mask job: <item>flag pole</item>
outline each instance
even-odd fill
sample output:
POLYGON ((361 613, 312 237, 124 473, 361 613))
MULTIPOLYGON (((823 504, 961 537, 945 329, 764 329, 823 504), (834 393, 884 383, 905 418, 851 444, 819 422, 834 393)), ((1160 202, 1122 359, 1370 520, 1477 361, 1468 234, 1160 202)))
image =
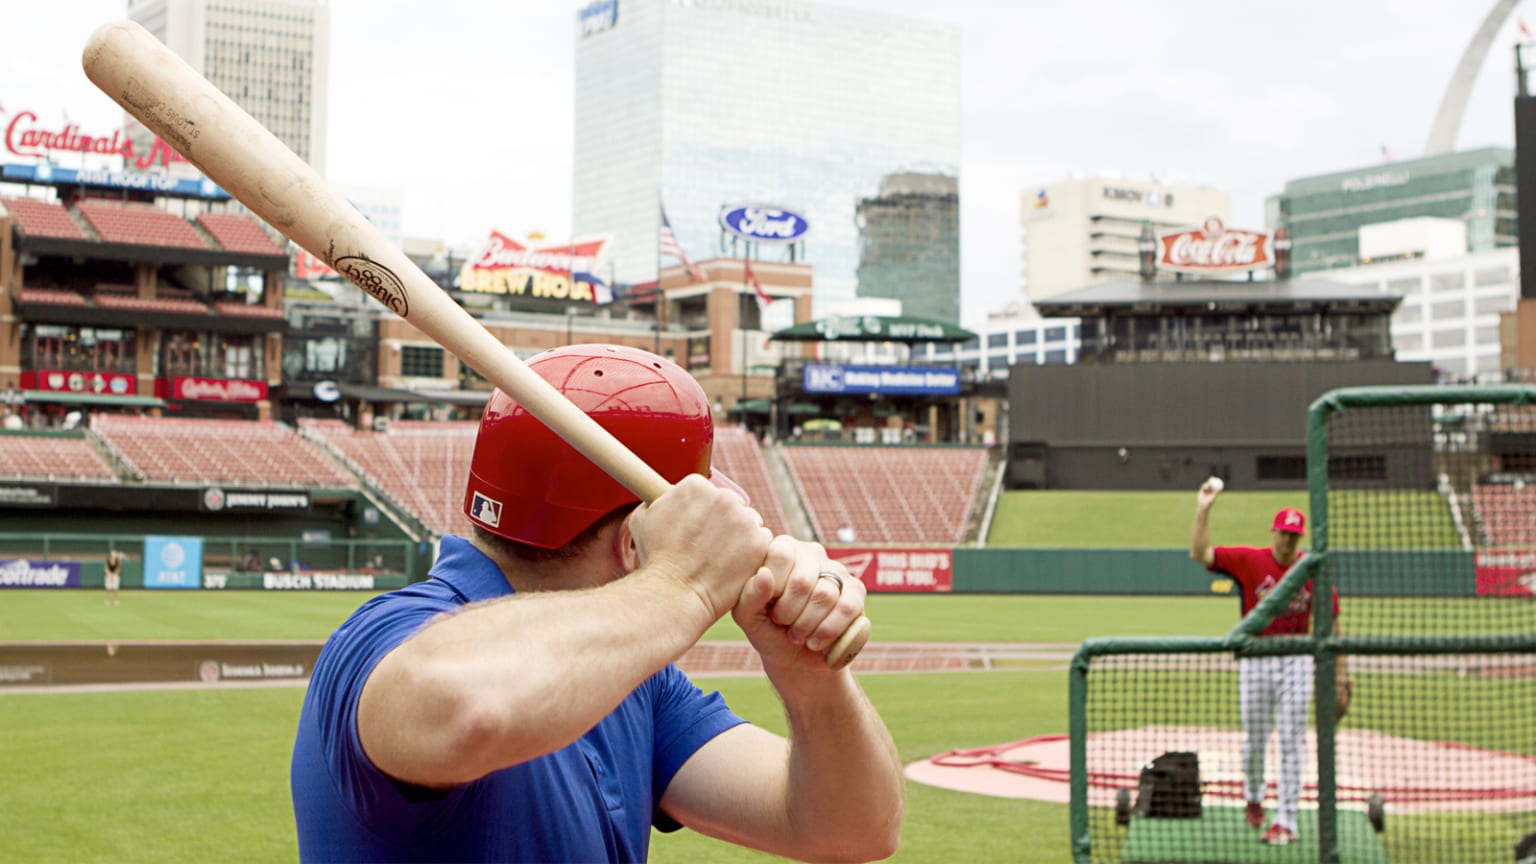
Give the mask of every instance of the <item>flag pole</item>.
POLYGON ((661 298, 662 244, 661 240, 662 230, 662 222, 665 218, 662 206, 658 201, 658 224, 653 234, 656 244, 656 272, 653 293, 655 327, 654 336, 654 354, 661 355, 661 315, 662 311, 661 298))

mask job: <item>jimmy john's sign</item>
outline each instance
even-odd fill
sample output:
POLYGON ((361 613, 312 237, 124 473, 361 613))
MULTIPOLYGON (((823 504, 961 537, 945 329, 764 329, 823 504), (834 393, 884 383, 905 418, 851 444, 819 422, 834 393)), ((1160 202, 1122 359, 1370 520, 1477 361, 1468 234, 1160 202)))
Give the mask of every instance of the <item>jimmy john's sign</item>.
POLYGON ((1271 235, 1250 230, 1229 228, 1219 218, 1211 217, 1198 227, 1160 233, 1157 238, 1156 265, 1158 269, 1175 272, 1204 274, 1240 272, 1269 268, 1275 266, 1271 235))

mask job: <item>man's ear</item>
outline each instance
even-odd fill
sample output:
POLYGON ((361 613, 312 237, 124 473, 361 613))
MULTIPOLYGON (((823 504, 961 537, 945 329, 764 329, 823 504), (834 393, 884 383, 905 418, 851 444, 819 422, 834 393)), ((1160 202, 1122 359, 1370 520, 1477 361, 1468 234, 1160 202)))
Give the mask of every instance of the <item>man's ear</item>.
POLYGON ((620 521, 618 529, 614 534, 614 549, 615 555, 622 564, 626 573, 636 570, 640 565, 640 558, 637 545, 630 529, 631 514, 620 521))

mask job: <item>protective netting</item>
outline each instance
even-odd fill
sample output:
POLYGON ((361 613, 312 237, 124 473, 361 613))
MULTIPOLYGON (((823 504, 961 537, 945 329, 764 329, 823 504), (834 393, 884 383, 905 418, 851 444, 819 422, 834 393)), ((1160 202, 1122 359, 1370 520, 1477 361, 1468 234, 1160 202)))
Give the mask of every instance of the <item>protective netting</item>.
POLYGON ((1094 640, 1080 653, 1074 671, 1074 848, 1079 860, 1105 862, 1511 862, 1520 839, 1536 831, 1536 410, 1529 395, 1500 403, 1394 404, 1434 398, 1421 393, 1402 400, 1366 398, 1313 414, 1312 562, 1292 572, 1278 593, 1309 578, 1339 591, 1338 637, 1249 638, 1250 625, 1218 640, 1094 640), (1296 843, 1268 846, 1259 839, 1275 818, 1286 782, 1299 786, 1296 843), (1258 769, 1255 716, 1272 717, 1263 752, 1263 812, 1252 827, 1244 780, 1258 769), (1336 676, 1354 684, 1348 714, 1338 722, 1316 709, 1335 700, 1315 691, 1336 676), (1282 683, 1271 704, 1256 705, 1245 682, 1269 675, 1282 683), (1299 767, 1285 771, 1281 750, 1300 753, 1299 767), (1287 724, 1282 717, 1300 698, 1304 714, 1287 724), (1286 731, 1301 746, 1281 748, 1286 731))

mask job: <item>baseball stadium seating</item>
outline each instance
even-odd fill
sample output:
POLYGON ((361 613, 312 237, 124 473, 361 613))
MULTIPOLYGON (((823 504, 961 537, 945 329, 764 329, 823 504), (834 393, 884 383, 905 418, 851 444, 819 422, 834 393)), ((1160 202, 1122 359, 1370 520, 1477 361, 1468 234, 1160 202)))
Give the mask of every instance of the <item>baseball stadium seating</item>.
POLYGON ((73 291, 53 288, 24 288, 20 293, 20 302, 24 305, 37 304, 75 306, 85 306, 85 299, 78 293, 73 291))
POLYGON ((187 221, 169 212, 147 205, 92 200, 79 202, 75 207, 104 242, 202 250, 211 248, 187 221))
POLYGON ((1536 544, 1536 484, 1479 484, 1474 486, 1472 496, 1474 511, 1483 533, 1483 539, 1489 546, 1536 544))
POLYGON ((0 439, 0 477, 31 480, 72 481, 90 481, 96 483, 118 483, 119 479, 113 469, 85 437, 64 437, 56 435, 7 435, 0 439))
POLYGON ((353 487, 357 482, 319 451, 305 443, 294 429, 267 421, 150 418, 113 414, 94 414, 90 427, 128 466, 149 481, 316 487, 353 487))
POLYGON ((74 221, 65 207, 60 204, 27 198, 7 198, 0 201, 14 218, 15 226, 23 236, 83 240, 89 239, 74 221))
POLYGON ((713 463, 746 491, 752 504, 764 516, 764 524, 775 534, 790 533, 790 526, 773 482, 760 445, 750 431, 735 425, 723 425, 715 427, 715 442, 713 452, 713 463))
POLYGON ((376 490, 413 515, 435 533, 452 533, 467 537, 472 525, 462 512, 464 490, 478 426, 477 422, 394 421, 387 432, 358 431, 340 420, 307 420, 300 420, 300 427, 309 438, 327 447, 376 490))
POLYGON ((251 219, 235 214, 219 214, 203 213, 196 218, 196 223, 206 230, 225 251, 272 255, 283 255, 283 250, 251 219))
POLYGON ((838 540, 840 529, 850 528, 857 543, 962 543, 968 518, 985 471, 988 452, 982 448, 957 448, 785 446, 781 449, 817 537, 825 542, 838 540))

